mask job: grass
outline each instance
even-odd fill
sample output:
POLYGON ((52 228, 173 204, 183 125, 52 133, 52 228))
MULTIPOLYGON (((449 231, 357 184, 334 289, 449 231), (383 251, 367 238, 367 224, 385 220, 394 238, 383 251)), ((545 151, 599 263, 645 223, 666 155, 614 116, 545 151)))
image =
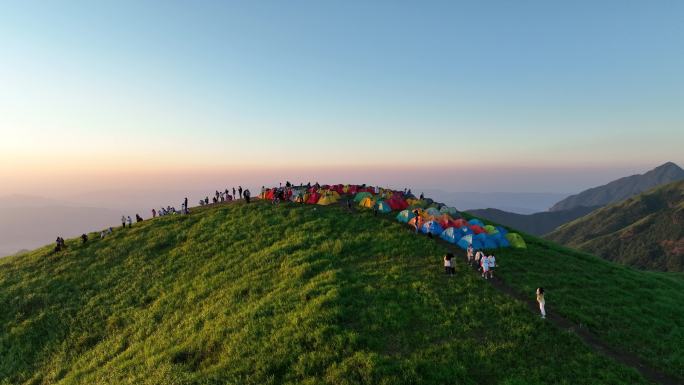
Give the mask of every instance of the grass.
POLYGON ((498 276, 511 286, 533 299, 536 287, 543 286, 546 291, 547 311, 556 312, 588 328, 605 342, 617 349, 633 353, 652 366, 684 381, 684 274, 643 271, 610 262, 589 254, 563 247, 549 241, 523 234, 528 246, 528 250, 517 250, 509 249, 497 250, 498 276))
MULTIPOLYGON (((239 204, 199 209, 189 216, 160 218, 140 223, 100 240, 93 233, 86 246, 69 239, 67 251, 53 254, 48 246, 20 257, 0 259, 0 384, 508 384, 644 384, 638 373, 589 350, 574 334, 558 330, 529 312, 524 305, 496 291, 458 262, 456 278, 447 278, 442 271, 443 245, 411 233, 401 225, 375 219, 368 211, 350 215, 339 208, 286 205, 277 207, 261 202, 249 205, 239 204)), ((499 257, 505 279, 526 291, 535 274, 518 272, 526 256, 513 251, 499 257)), ((564 295, 561 282, 538 275, 549 289, 550 309, 584 311, 582 306, 563 305, 574 296, 564 295)), ((633 272, 616 266, 615 274, 633 272)), ((567 259, 588 257, 570 254, 567 259)))

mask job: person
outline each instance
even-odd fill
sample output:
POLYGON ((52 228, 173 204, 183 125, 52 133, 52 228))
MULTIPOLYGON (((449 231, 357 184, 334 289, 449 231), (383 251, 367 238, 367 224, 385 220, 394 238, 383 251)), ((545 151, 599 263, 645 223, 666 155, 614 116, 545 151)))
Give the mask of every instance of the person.
POLYGON ((209 204, 209 200, 208 196, 205 196, 205 200, 203 201, 205 201, 205 205, 208 205, 209 204))
MULTIPOLYGON (((245 189, 244 192, 241 192, 241 195, 243 195, 246 202, 248 205, 250 202, 250 198, 251 194, 249 190, 247 189, 245 189)), ((241 190, 241 187, 240 188, 241 190)))
POLYGON ((545 307, 544 288, 540 287, 536 289, 536 295, 537 301, 539 304, 540 311, 541 313, 541 319, 545 319, 546 316, 545 307))
POLYGON ((450 276, 454 274, 454 269, 452 265, 452 259, 453 255, 454 254, 448 253, 444 256, 444 260, 445 274, 450 275, 450 276))
POLYGON ((472 265, 474 258, 474 250, 472 246, 473 245, 469 245, 467 249, 467 259, 468 263, 472 265))
POLYGON ((481 260, 483 256, 483 254, 479 249, 477 252, 476 250, 474 261, 476 266, 478 266, 478 271, 481 271, 481 260))
POLYGON ((349 212, 352 212, 352 199, 347 199, 347 208, 349 212))
POLYGON ((188 207, 188 199, 186 196, 184 199, 184 205, 187 210, 188 207))
POLYGON ((490 279, 493 279, 493 275, 496 265, 496 260, 494 255, 489 255, 488 260, 488 265, 489 275, 490 279))
POLYGON ((56 245, 54 251, 57 252, 61 251, 62 249, 63 242, 62 238, 58 236, 56 240, 56 245))
POLYGON ((105 237, 105 231, 103 231, 105 230, 101 231, 100 236, 101 239, 104 239, 105 237))
POLYGON ((81 235, 82 243, 84 244, 88 241, 88 237, 85 233, 81 235))
POLYGON ((421 191, 420 198, 418 199, 423 200, 424 199, 424 195, 421 191))
POLYGON ((379 209, 379 207, 377 203, 373 206, 374 217, 375 216, 377 217, 379 209))
POLYGON ((129 228, 133 227, 132 226, 132 220, 130 216, 128 216, 126 221, 127 221, 129 228))
POLYGON ((243 197, 243 190, 241 186, 238 187, 239 198, 242 199, 243 197))
POLYGON ((140 215, 136 213, 136 223, 137 223, 143 220, 141 216, 140 215))
POLYGON ((121 217, 122 224, 122 228, 125 228, 126 226, 126 217, 124 216, 121 217))
POLYGON ((489 264, 488 259, 486 255, 482 254, 480 260, 481 269, 482 271, 481 276, 486 279, 488 279, 487 277, 489 269, 489 264))
POLYGON ((156 216, 156 210, 154 208, 150 211, 152 211, 152 215, 154 219, 156 216))
POLYGON ((108 235, 113 233, 113 231, 112 227, 109 227, 107 231, 107 233, 108 235))
POLYGON ((237 199, 236 190, 234 186, 232 189, 232 193, 234 194, 232 194, 235 198, 236 199, 237 199))

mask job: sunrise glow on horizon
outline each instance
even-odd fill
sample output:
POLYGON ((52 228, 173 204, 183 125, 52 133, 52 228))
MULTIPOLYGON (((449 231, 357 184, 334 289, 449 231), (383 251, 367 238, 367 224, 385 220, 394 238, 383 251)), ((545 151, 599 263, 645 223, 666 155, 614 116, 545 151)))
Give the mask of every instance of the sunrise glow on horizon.
POLYGON ((340 176, 399 181, 404 173, 406 184, 447 177, 431 185, 463 191, 471 180, 473 189, 508 191, 565 191, 629 172, 642 172, 670 160, 682 164, 684 137, 684 27, 679 20, 684 8, 681 2, 576 2, 552 7, 544 0, 517 4, 501 1, 494 7, 452 2, 435 2, 430 6, 400 2, 278 3, 166 2, 162 4, 131 2, 105 4, 24 2, 5 5, 0 16, 0 44, 4 50, 0 70, 0 195, 30 191, 46 184, 60 191, 88 191, 103 186, 182 186, 181 178, 206 181, 226 174, 257 181, 276 179, 278 175, 340 176))

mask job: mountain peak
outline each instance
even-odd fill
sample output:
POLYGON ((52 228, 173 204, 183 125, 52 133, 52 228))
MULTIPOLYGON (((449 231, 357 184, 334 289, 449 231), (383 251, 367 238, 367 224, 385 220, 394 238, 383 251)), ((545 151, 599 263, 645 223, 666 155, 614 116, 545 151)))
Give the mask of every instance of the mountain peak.
POLYGON ((658 186, 684 179, 684 171, 676 164, 672 162, 667 162, 643 174, 639 174, 626 177, 615 180, 605 185, 592 188, 562 200, 551 207, 550 211, 568 210, 576 207, 585 206, 602 206, 621 201, 639 194, 658 186))

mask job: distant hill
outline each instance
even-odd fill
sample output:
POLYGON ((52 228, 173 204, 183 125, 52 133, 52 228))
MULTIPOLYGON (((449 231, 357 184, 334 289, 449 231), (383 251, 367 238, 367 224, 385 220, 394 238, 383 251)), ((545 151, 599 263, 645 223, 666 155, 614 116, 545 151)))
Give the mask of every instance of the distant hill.
POLYGON ((550 212, 541 212, 527 215, 514 213, 492 208, 471 210, 467 211, 472 215, 483 218, 535 235, 543 235, 552 231, 563 224, 570 222, 587 214, 600 207, 577 207, 572 209, 550 212))
POLYGON ((549 211, 557 211, 566 210, 581 206, 589 207, 598 206, 604 206, 613 203, 619 202, 631 197, 639 194, 657 186, 681 180, 684 180, 684 170, 674 163, 668 162, 644 174, 630 176, 618 179, 605 185, 589 189, 560 201, 551 207, 549 211))
POLYGON ((640 268, 663 271, 684 271, 684 180, 659 187, 625 201, 595 211, 588 215, 561 227, 547 236, 548 239, 598 255, 610 260, 640 268))
POLYGON ((549 193, 527 192, 450 192, 439 190, 428 190, 423 191, 426 195, 436 200, 457 208, 461 210, 469 211, 468 209, 476 208, 491 207, 510 212, 522 214, 530 214, 542 211, 546 211, 551 205, 560 200, 569 196, 569 193, 549 193))

